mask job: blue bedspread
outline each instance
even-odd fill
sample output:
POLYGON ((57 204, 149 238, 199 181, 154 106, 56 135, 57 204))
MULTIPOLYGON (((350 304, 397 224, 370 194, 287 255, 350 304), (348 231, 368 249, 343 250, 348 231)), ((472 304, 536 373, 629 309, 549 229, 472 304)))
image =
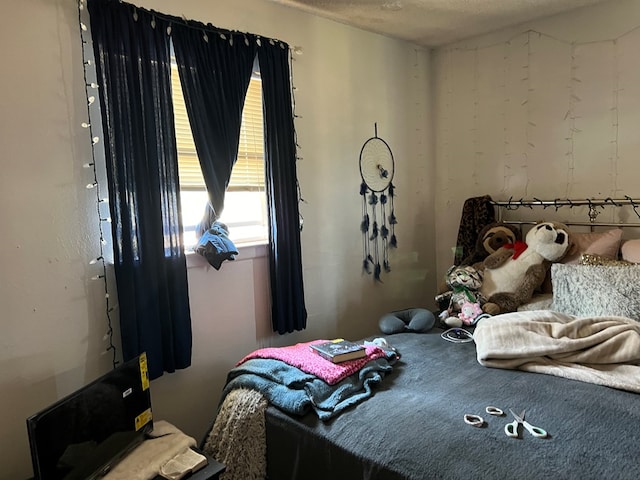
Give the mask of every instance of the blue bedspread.
POLYGON ((290 414, 303 415, 313 410, 321 420, 327 420, 334 417, 343 410, 372 396, 372 387, 381 382, 386 372, 392 371, 392 364, 385 358, 379 358, 368 363, 358 372, 334 385, 329 385, 314 375, 306 373, 297 368, 275 359, 252 359, 231 370, 227 377, 227 383, 223 392, 223 398, 232 390, 238 388, 246 388, 259 390, 271 404, 290 414))

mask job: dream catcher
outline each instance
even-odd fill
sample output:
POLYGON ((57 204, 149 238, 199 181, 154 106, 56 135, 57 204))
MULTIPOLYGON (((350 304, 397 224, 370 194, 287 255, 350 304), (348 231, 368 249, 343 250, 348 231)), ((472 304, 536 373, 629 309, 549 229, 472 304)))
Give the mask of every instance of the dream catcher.
POLYGON ((392 182, 394 174, 394 162, 393 155, 387 143, 377 136, 377 124, 375 124, 375 136, 367 140, 361 149, 359 161, 362 180, 360 191, 362 198, 362 220, 361 227, 364 253, 363 270, 369 274, 373 272, 375 280, 380 281, 382 269, 386 272, 390 271, 388 251, 389 247, 397 247, 397 242, 394 230, 396 222, 393 203, 394 195, 394 187, 392 182))

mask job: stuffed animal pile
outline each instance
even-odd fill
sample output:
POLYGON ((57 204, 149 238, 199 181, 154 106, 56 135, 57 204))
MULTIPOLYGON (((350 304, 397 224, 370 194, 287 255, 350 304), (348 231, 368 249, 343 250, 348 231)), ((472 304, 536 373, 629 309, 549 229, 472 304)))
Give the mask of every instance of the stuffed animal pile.
POLYGON ((555 222, 543 222, 535 225, 526 235, 526 242, 516 242, 512 245, 505 245, 487 257, 483 262, 483 282, 479 292, 486 297, 487 302, 484 306, 485 312, 489 308, 496 313, 503 313, 516 311, 518 307, 531 299, 535 290, 541 286, 552 262, 556 262, 572 251, 573 247, 568 226, 555 222))
POLYGON ((526 242, 519 240, 519 230, 511 225, 501 224, 491 224, 485 228, 478 239, 476 251, 466 260, 472 262, 483 256, 482 251, 488 252, 485 259, 471 264, 450 267, 446 275, 446 288, 440 288, 441 293, 434 298, 442 310, 439 316, 440 320, 450 327, 473 325, 485 316, 516 311, 518 307, 531 299, 536 289, 541 286, 550 267, 551 263, 559 261, 566 255, 572 253, 574 246, 567 226, 557 222, 541 222, 530 229, 526 236, 526 242))

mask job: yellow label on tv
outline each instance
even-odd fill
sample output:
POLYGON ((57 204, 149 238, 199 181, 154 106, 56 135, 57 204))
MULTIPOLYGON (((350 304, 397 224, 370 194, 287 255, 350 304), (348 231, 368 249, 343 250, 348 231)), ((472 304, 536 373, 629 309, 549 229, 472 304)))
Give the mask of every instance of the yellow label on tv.
POLYGON ((136 431, 138 431, 152 420, 152 413, 151 408, 147 409, 135 418, 135 427, 136 431))
POLYGON ((149 388, 149 377, 148 370, 146 353, 144 352, 139 356, 139 360, 141 377, 142 390, 144 391, 149 388))

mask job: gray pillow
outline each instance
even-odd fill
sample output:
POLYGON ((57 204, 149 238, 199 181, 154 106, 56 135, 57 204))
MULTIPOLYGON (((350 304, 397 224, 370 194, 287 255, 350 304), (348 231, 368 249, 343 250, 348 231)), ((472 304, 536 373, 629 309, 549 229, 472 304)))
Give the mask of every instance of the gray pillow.
POLYGON ((387 334, 392 334, 406 331, 419 333, 428 331, 435 325, 435 316, 431 311, 420 308, 411 308, 409 309, 392 312, 385 315, 379 320, 379 327, 382 333, 387 334))
POLYGON ((553 295, 552 310, 576 316, 621 316, 640 321, 640 266, 632 265, 625 266, 581 265, 554 263, 551 267, 551 276, 553 288, 553 295))

